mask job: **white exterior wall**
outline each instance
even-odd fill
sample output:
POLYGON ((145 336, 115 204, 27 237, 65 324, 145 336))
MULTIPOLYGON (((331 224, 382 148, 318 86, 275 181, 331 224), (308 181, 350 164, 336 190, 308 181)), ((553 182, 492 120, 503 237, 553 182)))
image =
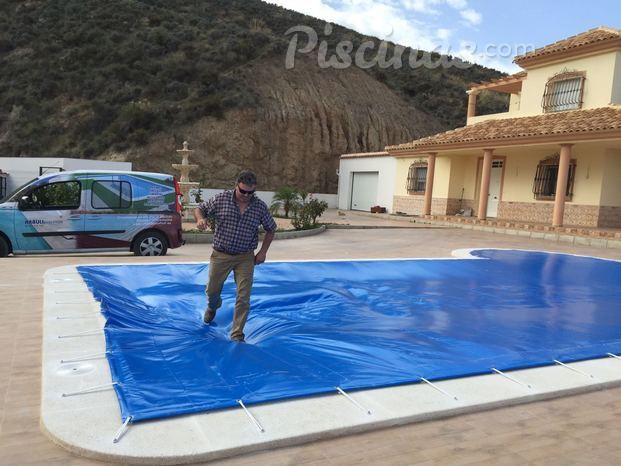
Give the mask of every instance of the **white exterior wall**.
POLYGON ((621 52, 605 52, 596 55, 571 58, 541 65, 529 66, 526 70, 528 74, 522 85, 521 94, 511 94, 509 111, 501 113, 476 116, 467 119, 467 125, 473 124, 488 120, 532 116, 544 114, 541 104, 546 85, 549 79, 559 73, 566 71, 586 72, 583 93, 583 104, 581 109, 589 109, 621 104, 621 52))
POLYGON ((557 74, 566 71, 586 72, 584 84, 582 109, 588 109, 606 106, 610 104, 614 94, 613 85, 615 74, 615 61, 618 53, 612 52, 607 52, 596 55, 583 57, 578 57, 557 62, 529 68, 527 77, 523 82, 520 109, 519 116, 529 116, 543 114, 542 99, 547 81, 557 74))
POLYGON ((395 190, 396 170, 397 166, 396 159, 390 156, 379 156, 377 157, 367 157, 341 158, 339 168, 338 199, 338 208, 344 210, 349 210, 351 207, 353 172, 379 172, 378 183, 377 200, 376 204, 386 208, 388 213, 392 211, 393 197, 395 190))
POLYGON ((63 171, 78 170, 111 170, 132 171, 132 162, 117 162, 94 160, 52 157, 38 158, 11 157, 0 157, 0 169, 8 174, 7 181, 7 195, 22 185, 39 176, 40 167, 47 167, 62 168, 63 171))
MULTIPOLYGON (((328 204, 328 208, 337 208, 337 195, 334 194, 311 193, 313 198, 326 201, 328 204)), ((202 199, 206 201, 217 194, 222 192, 226 189, 220 189, 200 188, 202 199)), ((265 202, 269 206, 271 205, 275 192, 269 191, 256 191, 257 197, 265 202)), ((190 190, 190 196, 189 205, 196 205, 193 193, 197 190, 190 190)), ((231 190, 232 188, 226 188, 231 190)))

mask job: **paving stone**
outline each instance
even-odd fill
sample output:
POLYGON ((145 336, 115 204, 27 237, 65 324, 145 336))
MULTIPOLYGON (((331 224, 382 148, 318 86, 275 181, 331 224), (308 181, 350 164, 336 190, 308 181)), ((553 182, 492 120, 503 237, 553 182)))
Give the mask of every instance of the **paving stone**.
MULTIPOLYGON (((389 428, 374 432, 316 441, 307 445, 255 453, 217 462, 222 465, 335 464, 353 464, 357 461, 373 464, 449 464, 454 460, 464 463, 521 464, 537 461, 541 464, 614 464, 620 457, 621 435, 617 425, 621 415, 621 387, 581 395, 465 415, 455 418, 389 428), (509 440, 512 452, 497 456, 489 455, 506 449, 509 440), (554 442, 564 437, 568 440, 561 443, 566 450, 554 447, 554 442), (582 452, 572 445, 592 448, 582 452), (447 444, 445 451, 433 449, 442 448, 442 438, 447 444), (460 429, 465 433, 446 436, 460 429), (431 448, 431 439, 440 439, 431 448), (424 457, 426 451, 433 459, 424 457)), ((42 293, 42 277, 46 269, 71 264, 106 263, 139 263, 162 262, 161 258, 141 258, 121 253, 82 255, 19 256, 0 260, 12 271, 1 278, 2 318, 0 325, 0 348, 2 355, 0 366, 0 388, 0 463, 9 465, 97 465, 110 464, 73 455, 50 441, 39 429, 40 365, 42 293)), ((453 249, 472 247, 492 247, 543 250, 589 255, 621 260, 621 249, 608 240, 607 249, 544 240, 526 237, 482 232, 480 226, 471 225, 473 229, 350 230, 330 230, 316 237, 274 242, 267 260, 385 257, 448 257, 453 249)), ((211 252, 208 245, 190 245, 171 251, 165 260, 171 262, 207 261, 211 252)), ((347 212, 347 217, 355 218, 355 214, 347 212)))

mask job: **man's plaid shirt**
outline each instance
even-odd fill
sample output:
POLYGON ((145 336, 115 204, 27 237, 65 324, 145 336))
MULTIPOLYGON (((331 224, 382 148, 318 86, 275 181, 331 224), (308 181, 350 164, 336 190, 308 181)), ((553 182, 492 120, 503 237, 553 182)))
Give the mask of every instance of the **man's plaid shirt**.
POLYGON ((213 249, 229 254, 238 254, 256 250, 258 243, 258 228, 261 224, 266 232, 276 231, 277 226, 266 204, 255 196, 252 196, 248 206, 242 216, 238 205, 234 198, 234 190, 223 192, 200 204, 200 208, 206 217, 215 217, 216 224, 213 249))

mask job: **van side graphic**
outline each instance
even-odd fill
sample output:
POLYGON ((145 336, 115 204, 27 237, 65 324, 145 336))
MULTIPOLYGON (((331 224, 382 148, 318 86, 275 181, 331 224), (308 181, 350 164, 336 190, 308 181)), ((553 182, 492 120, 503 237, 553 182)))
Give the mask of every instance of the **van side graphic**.
POLYGON ((0 255, 54 252, 79 252, 114 249, 127 249, 138 255, 164 255, 169 248, 176 248, 182 245, 180 192, 178 184, 172 175, 153 173, 109 171, 75 171, 55 173, 42 176, 21 187, 0 205, 0 255))

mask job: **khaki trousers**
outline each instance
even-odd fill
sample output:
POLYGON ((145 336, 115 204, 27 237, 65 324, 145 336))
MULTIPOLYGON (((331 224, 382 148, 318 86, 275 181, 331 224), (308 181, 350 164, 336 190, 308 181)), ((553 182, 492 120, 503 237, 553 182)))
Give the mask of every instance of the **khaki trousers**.
POLYGON ((253 251, 237 255, 230 255, 214 250, 211 256, 209 267, 209 276, 206 291, 208 302, 208 308, 215 311, 222 305, 221 293, 223 286, 231 271, 233 271, 237 289, 237 293, 231 335, 231 339, 243 339, 244 335, 243 331, 249 312, 251 291, 253 282, 253 277, 255 261, 253 251))

